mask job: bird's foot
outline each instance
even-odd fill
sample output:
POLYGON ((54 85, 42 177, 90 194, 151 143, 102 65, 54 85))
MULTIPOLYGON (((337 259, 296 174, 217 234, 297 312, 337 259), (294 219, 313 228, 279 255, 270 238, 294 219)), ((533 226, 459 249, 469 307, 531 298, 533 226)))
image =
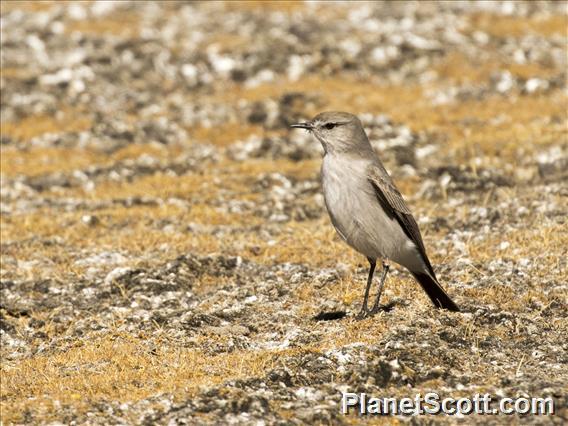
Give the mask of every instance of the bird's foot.
POLYGON ((382 311, 386 312, 390 312, 395 306, 397 302, 393 302, 383 305, 375 304, 371 310, 365 307, 361 309, 359 313, 355 317, 356 320, 362 320, 373 316, 382 311))
POLYGON ((369 315, 374 315, 376 314, 383 309, 383 307, 377 304, 378 305, 373 306, 373 308, 369 311, 369 315))
POLYGON ((356 316, 355 319, 359 321, 364 319, 368 317, 370 313, 370 311, 365 307, 363 307, 356 316))
POLYGON ((373 307, 369 312, 370 315, 374 315, 381 311, 388 312, 390 312, 396 305, 398 303, 393 301, 385 305, 381 305, 375 304, 373 307))
POLYGON ((375 315, 377 313, 382 310, 382 306, 377 308, 370 309, 363 310, 363 309, 359 312, 355 318, 357 320, 362 320, 370 317, 375 315))

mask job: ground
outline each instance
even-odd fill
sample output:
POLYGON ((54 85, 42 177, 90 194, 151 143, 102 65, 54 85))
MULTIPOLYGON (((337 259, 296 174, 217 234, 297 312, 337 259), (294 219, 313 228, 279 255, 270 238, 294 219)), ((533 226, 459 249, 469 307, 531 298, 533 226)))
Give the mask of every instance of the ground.
POLYGON ((1 423, 6 424, 74 423, 81 424, 138 423, 343 424, 401 422, 409 417, 382 418, 340 414, 341 392, 365 392, 372 396, 407 397, 435 390, 443 397, 552 397, 556 408, 554 416, 423 417, 422 422, 565 423, 568 417, 567 320, 568 175, 567 2, 394 3, 212 2, 197 3, 103 2, 45 2, 2 2, 1 135, 1 283, 0 287, 1 423), (455 314, 435 309, 404 268, 392 267, 383 298, 385 309, 373 317, 357 322, 367 271, 366 259, 340 242, 325 212, 319 178, 321 147, 309 135, 288 126, 328 109, 358 113, 376 150, 414 212, 439 279, 463 312, 455 314))

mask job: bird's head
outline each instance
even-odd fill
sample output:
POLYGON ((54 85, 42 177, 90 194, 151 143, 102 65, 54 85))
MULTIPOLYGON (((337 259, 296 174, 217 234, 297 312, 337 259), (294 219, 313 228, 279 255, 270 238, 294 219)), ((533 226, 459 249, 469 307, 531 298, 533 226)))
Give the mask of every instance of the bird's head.
POLYGON ((310 121, 290 125, 294 128, 303 128, 314 134, 314 135, 321 143, 326 153, 343 152, 359 152, 371 149, 369 142, 360 121, 355 115, 344 112, 322 112, 315 117, 310 121))

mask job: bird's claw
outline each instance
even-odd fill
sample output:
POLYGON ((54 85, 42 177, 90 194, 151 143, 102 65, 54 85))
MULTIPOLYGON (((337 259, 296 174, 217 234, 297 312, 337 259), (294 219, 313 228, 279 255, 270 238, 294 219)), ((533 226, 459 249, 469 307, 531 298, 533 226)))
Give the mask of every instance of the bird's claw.
POLYGON ((377 304, 371 309, 366 308, 362 308, 360 312, 356 315, 355 319, 358 320, 362 320, 367 318, 373 316, 383 310, 387 311, 390 310, 388 305, 384 306, 377 304))
POLYGON ((382 307, 379 305, 377 304, 369 311, 369 315, 374 315, 378 313, 378 312, 382 310, 382 307))

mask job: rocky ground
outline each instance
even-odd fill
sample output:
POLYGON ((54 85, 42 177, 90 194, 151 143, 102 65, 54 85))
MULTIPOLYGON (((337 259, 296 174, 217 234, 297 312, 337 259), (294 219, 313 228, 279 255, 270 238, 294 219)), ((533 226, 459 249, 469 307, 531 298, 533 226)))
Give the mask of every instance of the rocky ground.
MULTIPOLYGON (((147 2, 1 2, 1 264, 0 305, 1 423, 144 424, 327 424, 382 423, 386 419, 340 414, 341 392, 365 392, 373 396, 408 397, 431 391, 454 397, 488 393, 495 397, 553 397, 556 415, 514 417, 518 423, 565 423, 568 417, 567 318, 568 184, 566 2, 318 3, 266 2, 149 3, 147 2), (383 301, 388 308, 372 318, 356 322, 366 278, 366 260, 338 241, 324 209, 319 179, 321 147, 304 132, 290 130, 288 125, 326 110, 345 110, 359 114, 375 147, 416 215, 438 277, 464 312, 450 313, 434 309, 407 272, 396 267, 388 279, 383 301)), ((460 418, 436 417, 391 417, 388 421, 502 423, 512 419, 494 416, 460 418)))

